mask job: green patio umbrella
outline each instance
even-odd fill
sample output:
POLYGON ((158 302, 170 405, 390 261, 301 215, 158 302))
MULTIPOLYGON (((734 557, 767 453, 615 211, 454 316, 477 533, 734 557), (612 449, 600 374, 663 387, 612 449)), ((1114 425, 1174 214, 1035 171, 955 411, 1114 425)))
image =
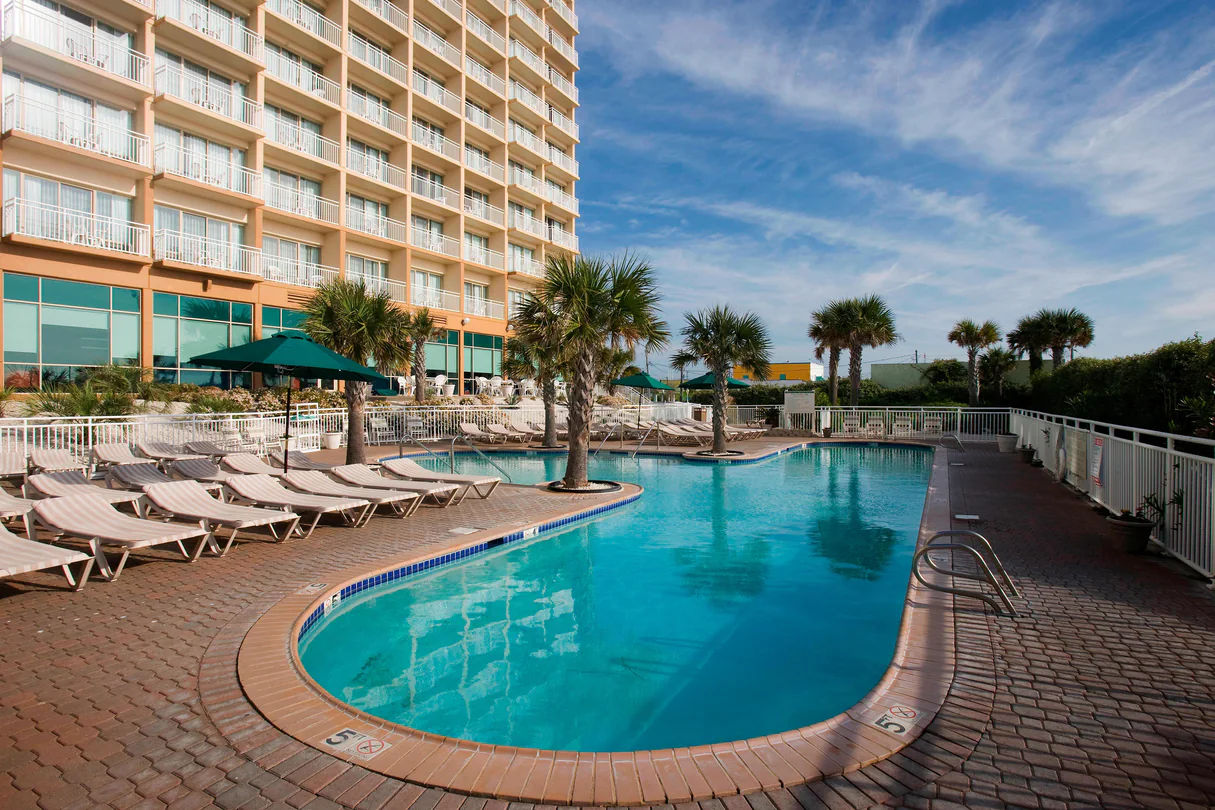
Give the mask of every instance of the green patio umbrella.
MULTIPOLYGON (((301 334, 280 333, 271 337, 193 357, 190 363, 240 372, 255 372, 300 378, 318 378, 368 382, 374 385, 385 385, 389 380, 377 372, 318 344, 310 338, 301 334)), ((291 385, 287 386, 285 430, 284 439, 284 472, 288 469, 289 454, 287 447, 290 436, 290 411, 291 385)))
POLYGON ((673 391, 675 390, 661 381, 645 373, 639 373, 611 381, 610 386, 630 387, 638 390, 638 428, 640 423, 641 407, 641 389, 673 391))
MULTIPOLYGON (((680 384, 680 388, 690 390, 713 390, 715 383, 715 376, 713 372, 709 373, 680 384)), ((731 377, 727 377, 727 389, 734 388, 734 389, 750 387, 749 383, 731 377)))

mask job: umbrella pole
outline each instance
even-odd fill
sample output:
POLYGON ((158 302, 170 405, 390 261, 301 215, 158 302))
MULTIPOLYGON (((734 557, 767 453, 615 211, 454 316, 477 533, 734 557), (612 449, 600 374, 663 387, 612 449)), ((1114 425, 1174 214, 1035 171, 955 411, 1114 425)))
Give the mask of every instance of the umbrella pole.
POLYGON ((286 400, 286 415, 283 454, 283 467, 284 473, 288 473, 289 459, 290 419, 290 415, 292 382, 292 378, 288 377, 286 400))

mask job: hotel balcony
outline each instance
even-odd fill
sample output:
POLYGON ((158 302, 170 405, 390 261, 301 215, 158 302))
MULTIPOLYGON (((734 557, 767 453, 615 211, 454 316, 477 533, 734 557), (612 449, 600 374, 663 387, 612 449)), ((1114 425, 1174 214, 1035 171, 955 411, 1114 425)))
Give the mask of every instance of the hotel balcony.
POLYGON ((517 17, 529 28, 542 38, 546 35, 547 26, 533 10, 523 3, 518 0, 510 0, 509 11, 511 15, 517 17))
POLYGON ((413 143, 450 159, 456 163, 460 162, 461 147, 458 143, 414 121, 412 125, 412 139, 413 143))
POLYGON ((546 65, 546 77, 549 83, 559 92, 576 105, 579 103, 579 94, 578 89, 573 82, 568 79, 551 67, 546 65))
POLYGON ((148 256, 149 238, 149 226, 17 198, 9 198, 3 202, 2 233, 7 241, 40 240, 96 250, 114 252, 140 258, 148 256))
POLYGON ((414 195, 430 200, 444 206, 455 209, 460 209, 460 194, 455 188, 425 179, 414 174, 411 178, 411 190, 414 195))
POLYGON ((445 108, 458 116, 461 112, 462 102, 460 97, 430 79, 425 75, 415 70, 412 77, 412 89, 418 94, 445 108))
POLYGON ((346 226, 351 229, 362 233, 404 244, 406 240, 407 226, 402 222, 391 218, 370 215, 362 210, 346 207, 346 226))
POLYGON ((577 198, 551 185, 546 185, 546 197, 548 201, 574 214, 579 214, 579 204, 577 198))
POLYGON ((479 128, 490 133, 500 139, 505 140, 505 125, 502 121, 466 102, 465 107, 465 116, 468 121, 479 128))
POLYGON ((336 48, 341 48, 341 26, 323 15, 310 6, 296 0, 267 0, 266 9, 336 48))
POLYGON ((579 139, 579 127, 573 120, 562 113, 554 107, 550 105, 548 108, 548 121, 576 141, 579 139))
POLYGON ((352 282, 362 282, 368 291, 375 293, 383 292, 388 294, 392 300, 403 304, 408 303, 407 287, 404 282, 393 280, 383 277, 369 274, 348 272, 345 277, 352 282))
POLYGON ((569 25, 572 30, 576 33, 579 29, 579 22, 577 14, 567 5, 561 0, 547 0, 549 7, 553 9, 562 20, 569 25))
POLYGON ((96 33, 89 27, 76 24, 30 0, 16 0, 4 5, 0 27, 4 42, 23 46, 19 51, 10 46, 5 53, 5 66, 14 69, 25 63, 27 54, 40 62, 47 56, 58 61, 57 70, 66 83, 84 86, 105 76, 120 79, 127 98, 145 97, 152 78, 147 57, 96 33))
POLYGON ((464 314, 501 320, 505 318, 505 304, 501 301, 464 295, 464 314))
POLYGON ((408 86, 409 70, 405 64, 370 43, 353 32, 348 32, 347 41, 347 48, 351 57, 404 86, 408 86))
POLYGON ((500 227, 505 225, 505 212, 501 208, 467 195, 464 198, 464 212, 468 215, 500 227))
POLYGON ((149 139, 144 135, 103 123, 90 116, 76 114, 18 94, 11 94, 3 101, 3 133, 19 132, 142 167, 149 167, 149 139))
POLYGON ((338 268, 285 257, 274 257, 263 255, 262 260, 263 277, 270 281, 298 286, 316 288, 323 282, 332 280, 340 276, 338 268))
POLYGON ((549 45, 569 62, 572 67, 577 68, 579 64, 578 55, 572 44, 550 27, 548 27, 545 38, 549 45))
POLYGON ((510 210, 508 217, 508 227, 543 240, 546 236, 546 230, 545 223, 541 220, 517 210, 510 210))
POLYGON ((548 157, 549 151, 547 144, 539 138, 526 130, 516 126, 511 126, 509 140, 527 149, 542 160, 548 157))
POLYGON ((263 109, 261 104, 213 85, 193 75, 187 75, 177 68, 163 64, 155 72, 155 88, 158 95, 179 101, 246 128, 261 130, 263 109))
POLYGON ((348 146, 346 154, 346 167, 350 171, 398 189, 404 190, 408 188, 406 171, 400 167, 356 151, 348 146))
POLYGON ((153 240, 153 258, 156 262, 197 267, 258 277, 262 277, 262 255, 260 249, 207 238, 203 236, 176 231, 162 229, 155 232, 153 240))
POLYGON ((512 166, 509 175, 509 184, 518 188, 532 195, 540 201, 547 201, 547 194, 545 190, 544 182, 535 176, 512 166))
POLYGON ((206 153, 190 150, 168 143, 158 143, 154 150, 154 174, 185 179, 205 186, 207 190, 221 192, 221 199, 229 199, 226 192, 230 192, 260 199, 262 178, 260 174, 239 164, 210 158, 206 153))
POLYGON ((312 221, 317 221, 336 226, 339 221, 339 205, 337 201, 311 194, 302 192, 298 189, 278 184, 268 183, 264 186, 265 202, 269 208, 302 217, 312 221))
POLYGON ((579 162, 567 154, 549 145, 547 151, 547 158, 552 164, 573 177, 577 178, 579 175, 579 162))
POLYGON ((506 41, 504 37, 471 11, 466 11, 465 18, 467 30, 495 50, 502 54, 506 54, 506 41))
POLYGON ((466 56, 465 63, 465 71, 467 75, 497 95, 506 98, 506 87, 505 80, 471 58, 466 56))
POLYGON ((413 247, 440 254, 453 259, 458 259, 460 255, 460 245, 459 241, 451 237, 433 232, 424 228, 415 226, 410 229, 410 243, 413 247))
POLYGON ((470 169, 493 179, 500 183, 505 183, 505 166, 472 151, 466 148, 464 156, 465 166, 470 169))
POLYGON ((550 242, 564 249, 574 252, 579 251, 579 241, 577 236, 561 229, 549 226, 547 229, 548 233, 547 237, 550 242))
POLYGON ((516 254, 512 254, 509 258, 508 269, 508 273, 516 273, 537 278, 545 278, 544 265, 539 260, 516 254))
POLYGON ((266 71, 270 76, 311 96, 335 105, 339 104, 340 94, 340 87, 338 83, 318 73, 306 65, 285 58, 278 53, 268 52, 266 56, 266 71))
POLYGON ((484 266, 500 270, 505 270, 505 257, 503 253, 486 248, 478 247, 466 243, 464 247, 465 255, 465 260, 484 266))
POLYGON ((547 73, 547 66, 542 58, 518 40, 512 38, 509 43, 509 56, 519 61, 531 70, 537 80, 545 80, 547 73))
POLYGON ((253 63, 252 68, 257 69, 264 58, 264 41, 262 37, 238 21, 211 9, 196 0, 156 0, 156 18, 174 21, 204 38, 218 43, 233 51, 246 57, 253 63))
POLYGON ((545 103, 540 96, 530 90, 530 89, 516 81, 512 81, 510 87, 511 93, 509 98, 521 102, 525 107, 533 112, 542 119, 548 120, 548 111, 545 103))
POLYGON ((430 3, 445 12, 458 23, 461 19, 463 8, 461 3, 456 0, 429 0, 430 3))
POLYGON ((412 29, 415 43, 430 51, 457 68, 461 67, 460 49, 450 43, 439 34, 414 18, 412 29))
POLYGON ((454 312, 460 312, 460 297, 458 293, 446 290, 417 287, 413 287, 410 292, 409 303, 415 306, 454 312))
POLYGON ((409 120, 403 115, 360 96, 347 92, 347 110, 354 115, 388 130, 404 139, 408 139, 409 120))
POLYGON ((333 140, 304 129, 291 122, 275 118, 267 125, 267 141, 302 154, 333 164, 338 164, 340 157, 340 144, 333 140))
POLYGON ((353 0, 356 4, 366 9, 402 32, 409 33, 409 18, 407 13, 398 6, 388 0, 353 0))

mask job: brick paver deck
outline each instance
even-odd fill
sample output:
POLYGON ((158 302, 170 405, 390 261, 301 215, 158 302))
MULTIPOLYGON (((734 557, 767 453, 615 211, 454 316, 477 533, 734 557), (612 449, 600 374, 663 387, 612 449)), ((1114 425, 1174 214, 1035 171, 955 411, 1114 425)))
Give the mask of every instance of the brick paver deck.
MULTIPOLYGON (((1158 559, 1120 556, 1106 550, 1102 521, 1071 494, 1025 464, 972 447, 963 466, 950 469, 953 512, 975 513, 1025 593, 1022 619, 999 619, 962 599, 955 609, 958 649, 957 676, 945 707, 915 744, 884 762, 823 782, 680 806, 675 810, 839 810, 883 804, 916 808, 1210 807, 1215 798, 1215 603, 1201 585, 1158 559)), ((249 626, 282 596, 329 573, 449 539, 449 527, 532 522, 544 497, 524 488, 503 488, 488 505, 467 501, 461 512, 425 509, 408 522, 376 520, 364 531, 322 529, 310 540, 285 544, 245 543, 227 558, 186 565, 164 555, 146 555, 116 583, 96 583, 74 595, 49 573, 0 582, 0 808, 65 807, 382 808, 430 810, 549 810, 457 795, 391 780, 332 758, 281 734, 250 709, 235 678, 236 653, 249 626)))

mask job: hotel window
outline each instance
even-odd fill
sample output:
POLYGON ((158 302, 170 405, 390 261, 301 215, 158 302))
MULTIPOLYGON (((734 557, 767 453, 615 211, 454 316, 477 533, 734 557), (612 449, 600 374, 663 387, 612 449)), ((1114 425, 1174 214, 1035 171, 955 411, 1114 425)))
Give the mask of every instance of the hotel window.
POLYGON ((532 168, 514 160, 509 160, 509 164, 512 174, 520 173, 533 180, 536 178, 536 171, 532 168))
POLYGON ((246 150, 214 142, 182 130, 157 123, 154 129, 155 143, 158 148, 156 152, 158 168, 202 182, 224 188, 230 188, 250 194, 254 189, 245 187, 243 174, 238 170, 246 165, 246 150))
POLYGON ((4 273, 3 333, 4 347, 4 386, 15 388, 37 388, 41 385, 75 381, 86 368, 111 364, 130 366, 140 365, 140 290, 8 273, 4 273))
POLYGON ((322 186, 322 182, 266 166, 263 170, 266 197, 273 207, 293 212, 311 218, 320 219, 319 202, 322 186))
POLYGON ((322 75, 324 70, 323 65, 311 61, 286 48, 267 41, 263 44, 268 57, 266 61, 276 63, 276 68, 273 72, 285 81, 310 91, 316 90, 322 85, 318 77, 322 75))
POLYGON ((509 119, 511 132, 513 137, 526 144, 538 146, 540 142, 537 138, 535 130, 513 118, 509 119))
POLYGON ((559 152, 560 154, 568 156, 568 150, 564 147, 549 141, 546 142, 548 148, 552 151, 559 152))
POLYGON ((321 249, 319 245, 308 244, 264 234, 262 243, 263 269, 269 279, 304 286, 313 286, 320 281, 321 249))
POLYGON ((382 236, 387 236, 387 224, 388 204, 348 193, 346 197, 348 224, 358 230, 382 236))
POLYGON ((511 318, 516 317, 520 309, 530 294, 526 291, 514 289, 509 289, 507 294, 508 304, 508 314, 511 318))
POLYGON ((464 333, 464 368, 465 374, 464 393, 472 393, 475 389, 474 377, 490 377, 500 375, 503 345, 503 337, 471 333, 464 333))
POLYGON ((250 386, 249 374, 194 367, 189 364, 193 357, 213 351, 249 343, 252 339, 253 308, 251 304, 168 294, 153 293, 153 364, 157 380, 170 383, 188 383, 225 388, 250 386))
POLYGON ((22 35, 44 46, 77 60, 96 65, 126 78, 136 78, 137 63, 127 54, 134 44, 134 35, 119 29, 68 6, 46 0, 36 0, 25 5, 17 5, 16 10, 32 17, 22 28, 22 35))
POLYGON ((412 165, 413 183, 413 192, 434 199, 442 199, 444 190, 444 176, 438 173, 417 165, 412 165))
MULTIPOLYGON (((166 89, 195 103, 230 117, 241 115, 239 103, 246 93, 246 85, 173 53, 157 48, 155 52, 156 67, 159 71, 163 66, 177 71, 177 75, 165 75, 169 85, 166 89)), ((157 82, 159 91, 161 81, 158 77, 157 82)))
POLYGON ((442 251, 443 222, 416 215, 411 215, 412 238, 416 245, 436 251, 442 251))
POLYGON ((225 269, 243 270, 240 248, 244 245, 245 224, 215 218, 157 204, 154 209, 154 230, 160 238, 160 247, 167 253, 163 258, 225 269))
POLYGON ((387 278, 388 272, 388 265, 386 261, 377 260, 348 253, 346 267, 348 275, 355 275, 368 278, 383 279, 387 278))
MULTIPOLYGON (((446 89, 446 85, 445 81, 425 70, 415 66, 413 70, 415 78, 419 83, 419 90, 424 94, 429 95, 430 86, 440 89, 446 89)), ((415 24, 427 30, 426 27, 415 19, 415 24)), ((443 39, 437 33, 436 37, 443 39)))
POLYGON ((305 118, 294 113, 266 103, 264 107, 267 134, 274 142, 320 156, 319 138, 322 132, 322 126, 319 122, 305 118))
POLYGON ((441 151, 445 133, 444 128, 414 115, 413 120, 413 139, 430 149, 437 151, 441 151))
POLYGON ((411 273, 411 303, 416 306, 422 306, 432 308, 444 308, 442 298, 443 278, 441 274, 431 273, 423 270, 413 269, 411 273))
POLYGON ((465 143, 465 152, 466 162, 478 168, 486 166, 491 160, 489 152, 470 143, 465 143))
POLYGON ((488 264, 489 239, 485 236, 465 231, 466 257, 471 260, 483 264, 488 264))
POLYGON ((509 209, 511 214, 520 216, 527 220, 535 219, 535 209, 523 205, 512 201, 509 204, 509 209))
POLYGON ((306 319, 305 313, 290 309, 262 306, 262 324, 261 335, 263 339, 281 333, 304 335, 303 326, 306 319))
POLYGON ((511 243, 508 246, 510 261, 510 269, 520 271, 531 266, 535 259, 535 249, 529 248, 511 243))
POLYGON ((134 250, 135 233, 129 226, 132 207, 132 199, 104 191, 91 189, 5 168, 3 174, 3 200, 22 200, 21 208, 13 214, 15 230, 24 235, 59 242, 126 251, 134 250))
POLYGON ((433 377, 441 374, 451 378, 453 383, 455 377, 458 373, 459 337, 459 332, 452 330, 448 330, 445 342, 428 342, 425 346, 426 373, 428 377, 433 377))
POLYGON ((546 183, 550 189, 558 191, 562 193, 568 193, 565 185, 558 183, 546 178, 546 183))
POLYGON ((472 282, 464 281, 464 311, 469 314, 488 316, 488 298, 489 289, 488 285, 472 282))
POLYGON ((3 99, 15 97, 11 103, 19 106, 7 113, 14 118, 20 115, 20 128, 25 132, 94 151, 124 160, 135 162, 139 159, 137 140, 132 137, 133 115, 131 111, 110 106, 78 94, 36 81, 6 70, 3 75, 3 99))
POLYGON ((390 73, 390 49, 377 43, 361 33, 353 30, 350 32, 353 42, 352 53, 358 58, 384 73, 390 73))

